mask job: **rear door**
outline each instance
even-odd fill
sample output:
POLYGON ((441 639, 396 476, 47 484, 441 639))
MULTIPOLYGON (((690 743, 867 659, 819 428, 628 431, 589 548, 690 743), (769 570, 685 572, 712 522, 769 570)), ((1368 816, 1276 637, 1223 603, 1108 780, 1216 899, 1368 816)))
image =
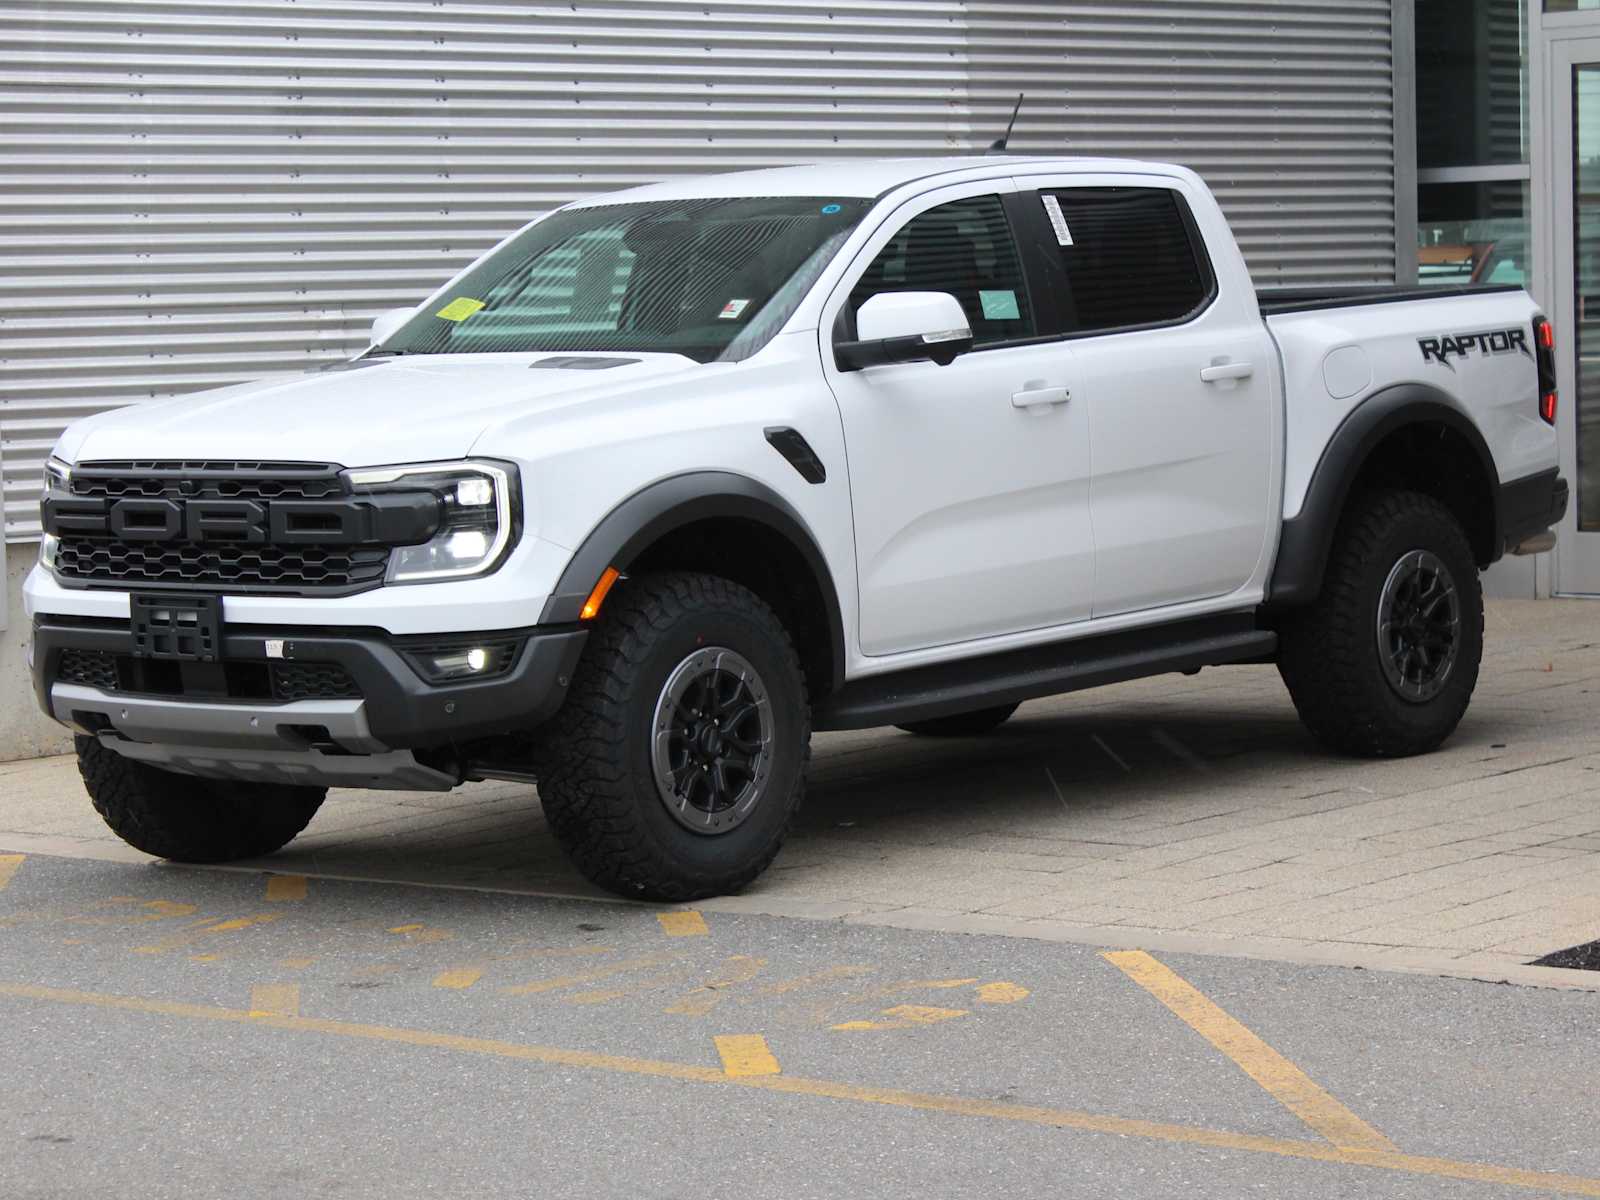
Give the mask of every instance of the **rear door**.
POLYGON ((839 404, 845 434, 857 551, 861 650, 868 656, 912 651, 1083 620, 1090 612, 1094 547, 1088 515, 1088 412, 1076 402, 1071 349, 1041 335, 1007 213, 1008 180, 943 188, 906 203, 874 234, 822 311, 821 346, 826 375, 839 404), (872 294, 894 290, 948 292, 960 300, 974 334, 974 348, 944 367, 925 360, 840 372, 834 360, 831 341, 872 294))
POLYGON ((1183 180, 1148 176, 1112 177, 1019 178, 1019 209, 1031 219, 1034 251, 1027 256, 1041 271, 1035 290, 1072 347, 1079 397, 1088 408, 1091 461, 1090 513, 1097 551, 1092 615, 1100 617, 1223 596, 1244 586, 1254 575, 1268 536, 1276 352, 1247 286, 1222 288, 1196 223, 1183 180))

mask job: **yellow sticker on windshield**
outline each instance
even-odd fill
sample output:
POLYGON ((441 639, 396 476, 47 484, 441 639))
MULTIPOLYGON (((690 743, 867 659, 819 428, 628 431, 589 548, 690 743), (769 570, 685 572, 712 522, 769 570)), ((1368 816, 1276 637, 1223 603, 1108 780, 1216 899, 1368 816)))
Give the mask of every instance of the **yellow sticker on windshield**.
POLYGON ((477 299, 465 297, 458 297, 436 312, 437 317, 452 321, 463 321, 485 307, 485 302, 477 299))

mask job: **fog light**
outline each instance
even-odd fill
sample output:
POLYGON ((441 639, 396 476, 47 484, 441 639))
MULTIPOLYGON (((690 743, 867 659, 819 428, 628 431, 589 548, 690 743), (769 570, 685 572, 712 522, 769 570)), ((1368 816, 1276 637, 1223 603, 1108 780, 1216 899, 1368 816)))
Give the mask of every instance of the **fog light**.
POLYGON ((441 645, 412 645, 404 648, 405 655, 422 676, 432 683, 454 682, 496 677, 509 671, 514 664, 522 639, 508 639, 476 645, 467 644, 441 645))

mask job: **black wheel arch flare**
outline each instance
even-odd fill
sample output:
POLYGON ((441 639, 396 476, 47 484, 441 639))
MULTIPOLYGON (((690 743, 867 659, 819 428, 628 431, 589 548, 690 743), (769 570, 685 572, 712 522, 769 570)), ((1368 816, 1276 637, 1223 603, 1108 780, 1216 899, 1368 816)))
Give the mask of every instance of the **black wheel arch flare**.
POLYGON ((1427 384, 1409 383, 1382 388, 1362 401, 1346 416, 1330 438, 1311 477, 1299 515, 1284 521, 1267 599, 1270 605, 1288 607, 1312 602, 1320 592, 1333 538, 1358 476, 1386 437, 1412 425, 1441 425, 1460 435, 1476 456, 1492 494, 1486 498, 1492 521, 1490 562, 1500 558, 1504 548, 1498 474, 1491 451, 1473 420, 1442 391, 1427 384))
POLYGON ((844 677, 844 629, 838 595, 827 561, 802 516, 776 490, 750 477, 726 471, 694 471, 660 480, 636 492, 612 509, 592 530, 572 556, 541 612, 540 625, 578 622, 584 602, 608 565, 626 573, 630 565, 653 544, 675 531, 702 520, 724 518, 754 521, 767 527, 791 545, 809 568, 825 607, 832 679, 812 679, 812 699, 818 699, 842 685, 844 677))

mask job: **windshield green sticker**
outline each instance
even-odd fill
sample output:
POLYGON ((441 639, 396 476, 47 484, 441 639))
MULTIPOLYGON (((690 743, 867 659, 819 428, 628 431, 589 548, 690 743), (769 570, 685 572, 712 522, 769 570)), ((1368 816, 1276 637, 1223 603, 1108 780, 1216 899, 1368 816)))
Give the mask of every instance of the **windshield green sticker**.
POLYGON ((437 317, 455 322, 463 321, 485 307, 485 302, 477 299, 466 297, 458 297, 436 312, 437 317))
POLYGON ((990 320, 1014 320, 1020 318, 1020 310, 1015 292, 1011 290, 981 290, 979 296, 984 318, 990 320))

